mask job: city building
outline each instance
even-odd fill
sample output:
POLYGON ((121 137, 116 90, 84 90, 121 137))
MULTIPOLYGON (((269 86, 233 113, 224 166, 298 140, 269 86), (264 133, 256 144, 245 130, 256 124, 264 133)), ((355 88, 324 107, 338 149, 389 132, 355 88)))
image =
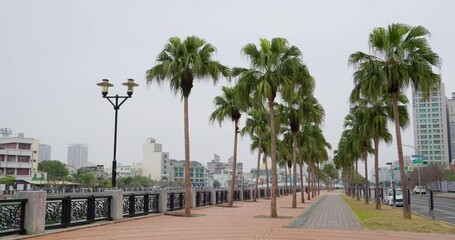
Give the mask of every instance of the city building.
POLYGON ((413 115, 414 137, 414 146, 418 153, 419 154, 424 155, 424 160, 427 160, 431 163, 449 163, 449 154, 447 114, 446 100, 444 84, 441 83, 440 87, 431 91, 430 95, 426 101, 421 91, 413 91, 413 115))
MULTIPOLYGON (((216 154, 214 154, 214 158, 209 162, 207 162, 207 167, 208 179, 212 179, 214 174, 222 174, 223 169, 224 170, 228 170, 232 172, 233 166, 233 157, 228 158, 228 163, 224 163, 220 161, 220 156, 216 154)), ((241 174, 243 171, 243 163, 238 162, 238 159, 236 165, 236 170, 237 174, 241 174)))
MULTIPOLYGON (((190 181, 193 186, 206 186, 207 181, 206 180, 206 170, 204 166, 200 163, 196 161, 190 161, 190 181)), ((184 182, 185 180, 185 160, 180 160, 180 161, 172 159, 170 161, 171 168, 173 169, 173 179, 170 181, 179 182, 184 182)))
POLYGON ((68 156, 67 165, 74 167, 76 170, 83 166, 84 164, 88 162, 88 145, 84 144, 69 144, 68 149, 68 156))
POLYGON ((39 144, 38 159, 38 163, 45 160, 52 160, 51 157, 51 146, 46 144, 39 144))
POLYGON ((169 153, 162 151, 162 144, 156 142, 155 138, 147 138, 144 144, 143 143, 142 175, 152 180, 159 181, 169 181, 173 178, 173 174, 171 172, 171 166, 169 160, 169 153))
POLYGON ((141 176, 142 174, 142 164, 140 163, 131 163, 133 164, 126 165, 122 164, 118 164, 117 169, 118 178, 119 177, 130 177, 141 176))
POLYGON ((448 125, 448 130, 449 144, 450 142, 449 149, 449 162, 453 164, 455 163, 455 112, 455 92, 451 92, 451 99, 448 99, 447 102, 448 125))
POLYGON ((39 144, 39 140, 31 138, 25 138, 23 134, 19 134, 15 137, 0 138, 0 178, 6 175, 10 175, 16 178, 16 180, 20 180, 31 181, 33 176, 35 176, 31 174, 37 173, 37 163, 39 144))
POLYGON ((103 179, 105 175, 104 174, 104 165, 100 165, 88 162, 85 162, 80 168, 85 172, 94 173, 97 179, 103 179))
POLYGON ((207 170, 210 178, 211 177, 214 175, 212 174, 221 174, 221 173, 224 168, 224 163, 220 162, 220 156, 216 154, 214 154, 214 158, 209 162, 207 164, 207 170))

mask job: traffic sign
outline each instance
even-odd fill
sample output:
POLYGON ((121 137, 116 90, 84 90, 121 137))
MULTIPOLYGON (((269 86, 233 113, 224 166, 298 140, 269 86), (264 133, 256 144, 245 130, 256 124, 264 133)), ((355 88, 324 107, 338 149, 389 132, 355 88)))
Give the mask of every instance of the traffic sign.
POLYGON ((424 156, 420 154, 414 154, 416 155, 411 155, 412 158, 423 158, 424 156))
POLYGON ((423 159, 414 159, 413 162, 413 164, 422 164, 423 163, 423 159))

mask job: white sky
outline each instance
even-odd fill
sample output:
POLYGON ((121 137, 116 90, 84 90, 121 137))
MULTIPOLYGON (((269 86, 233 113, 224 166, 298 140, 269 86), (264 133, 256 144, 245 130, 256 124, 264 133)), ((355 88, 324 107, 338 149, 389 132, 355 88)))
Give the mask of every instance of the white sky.
MULTIPOLYGON (((174 159, 184 159, 183 116, 183 102, 165 86, 152 85, 147 87, 145 83, 145 71, 154 65, 156 57, 170 37, 196 35, 213 44, 218 50, 216 59, 229 67, 249 65, 239 51, 247 43, 258 43, 259 38, 284 37, 302 50, 304 60, 317 83, 315 95, 326 110, 324 132, 328 141, 335 147, 341 135, 343 120, 349 107, 347 99, 352 88, 352 70, 347 63, 348 55, 358 50, 368 51, 368 35, 373 28, 398 22, 413 25, 424 25, 432 34, 430 44, 443 60, 441 71, 448 98, 455 89, 455 46, 454 42, 455 2, 442 0, 428 1, 363 1, 244 1, 163 1, 17 1, 1 0, 0 6, 0 128, 13 128, 14 133, 24 132, 26 137, 38 138, 41 142, 52 146, 52 158, 67 163, 67 144, 84 143, 89 145, 89 161, 110 167, 112 163, 114 111, 106 99, 102 99, 97 83, 107 77, 115 86, 110 90, 111 94, 124 94, 127 90, 120 84, 128 78, 133 78, 141 85, 119 111, 118 142, 117 160, 124 164, 142 161, 142 145, 147 137, 154 137, 174 159)), ((213 109, 213 98, 221 93, 221 86, 228 83, 223 79, 216 85, 204 81, 196 82, 189 99, 191 159, 206 164, 216 152, 224 162, 233 154, 233 124, 228 121, 220 128, 218 124, 209 124, 208 118, 213 109)), ((238 155, 246 170, 256 167, 256 154, 249 151, 250 138, 245 137, 239 141, 238 155)), ((397 159, 396 144, 381 145, 380 156, 381 164, 397 159)), ((413 145, 412 125, 403 134, 403 143, 413 145)), ((404 148, 405 154, 413 154, 413 148, 404 148)), ((394 132, 393 125, 388 126, 394 132)))

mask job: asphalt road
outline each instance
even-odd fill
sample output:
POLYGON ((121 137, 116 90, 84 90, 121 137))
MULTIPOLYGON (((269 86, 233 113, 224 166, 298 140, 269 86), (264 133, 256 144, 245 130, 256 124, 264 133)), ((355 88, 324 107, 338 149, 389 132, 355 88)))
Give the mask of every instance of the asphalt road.
MULTIPOLYGON (((448 223, 455 224, 455 198, 450 199, 448 198, 444 198, 434 197, 434 215, 436 219, 448 222, 448 223)), ((426 216, 429 216, 429 195, 421 195, 411 194, 411 208, 413 212, 426 216)))

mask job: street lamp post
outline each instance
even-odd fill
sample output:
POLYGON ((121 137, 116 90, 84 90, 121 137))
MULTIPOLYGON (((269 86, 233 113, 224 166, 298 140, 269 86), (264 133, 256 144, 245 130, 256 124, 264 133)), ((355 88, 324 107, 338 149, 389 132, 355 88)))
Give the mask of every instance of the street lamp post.
POLYGON ((116 188, 116 171, 117 163, 116 158, 117 136, 118 111, 120 107, 127 99, 132 97, 133 92, 134 88, 139 85, 135 83, 133 79, 129 79, 121 85, 127 86, 127 96, 121 96, 117 95, 113 96, 107 96, 109 87, 114 85, 110 83, 108 79, 104 79, 99 83, 97 85, 102 87, 102 97, 107 99, 111 103, 114 108, 115 112, 114 135, 114 148, 113 152, 112 173, 112 188, 116 188), (115 98, 115 101, 110 100, 115 98))
POLYGON ((393 177, 393 173, 392 164, 394 163, 390 162, 388 162, 385 164, 390 166, 391 173, 390 184, 390 188, 394 188, 394 184, 392 184, 392 178, 394 181, 393 177))

